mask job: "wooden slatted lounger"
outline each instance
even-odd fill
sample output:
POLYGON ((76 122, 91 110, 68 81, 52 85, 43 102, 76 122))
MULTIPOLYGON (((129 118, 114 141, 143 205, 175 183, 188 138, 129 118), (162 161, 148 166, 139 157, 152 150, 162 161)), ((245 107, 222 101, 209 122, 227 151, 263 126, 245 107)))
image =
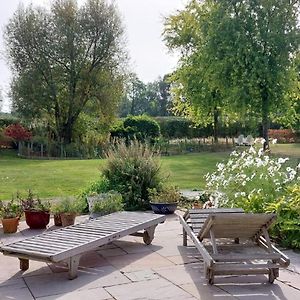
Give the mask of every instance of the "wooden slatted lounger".
MULTIPOLYGON (((204 261, 204 269, 206 277, 210 284, 214 284, 214 276, 231 275, 268 274, 270 283, 274 282, 275 278, 279 276, 279 267, 287 267, 290 263, 289 258, 272 245, 268 233, 268 229, 277 217, 273 214, 226 213, 220 213, 216 212, 208 215, 203 225, 195 233, 187 221, 191 220, 180 216, 180 221, 183 226, 184 234, 189 236, 202 256, 204 261), (204 243, 204 239, 210 239, 210 243, 204 243), (235 244, 227 239, 235 239, 235 244)), ((183 243, 186 245, 185 238, 183 243)))
POLYGON ((125 236, 130 235, 141 236, 147 245, 151 243, 154 237, 154 232, 157 225, 165 221, 165 216, 150 213, 130 212, 119 212, 104 216, 79 224, 51 231, 29 238, 0 247, 0 251, 5 255, 18 257, 20 261, 20 270, 27 270, 29 267, 29 260, 35 260, 47 262, 54 262, 67 261, 69 269, 69 279, 73 279, 77 277, 77 272, 81 255, 86 252, 125 236), (143 229, 145 232, 138 232, 143 229))

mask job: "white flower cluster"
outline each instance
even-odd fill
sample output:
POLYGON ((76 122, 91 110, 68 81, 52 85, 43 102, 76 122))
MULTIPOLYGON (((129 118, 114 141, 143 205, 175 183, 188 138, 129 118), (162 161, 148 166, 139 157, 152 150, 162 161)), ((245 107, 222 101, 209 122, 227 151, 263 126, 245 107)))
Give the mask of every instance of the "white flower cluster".
POLYGON ((300 163, 295 169, 287 165, 290 158, 274 158, 264 154, 262 149, 257 150, 253 147, 251 147, 247 150, 242 152, 233 151, 227 163, 221 163, 217 164, 217 171, 206 175, 206 189, 218 191, 225 196, 218 200, 220 205, 233 206, 236 200, 249 199, 255 195, 260 195, 266 201, 273 199, 280 193, 286 184, 287 184, 300 179, 299 174, 297 173, 300 168, 300 163))

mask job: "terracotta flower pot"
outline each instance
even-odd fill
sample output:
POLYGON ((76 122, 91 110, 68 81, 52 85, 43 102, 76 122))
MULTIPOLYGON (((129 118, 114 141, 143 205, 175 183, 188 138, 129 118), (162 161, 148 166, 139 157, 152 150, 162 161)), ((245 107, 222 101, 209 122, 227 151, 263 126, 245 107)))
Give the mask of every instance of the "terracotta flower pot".
POLYGON ((5 233, 15 233, 17 230, 19 222, 19 218, 17 217, 14 218, 2 219, 3 231, 5 233))
POLYGON ((32 229, 44 229, 49 224, 50 218, 50 214, 49 212, 39 211, 35 211, 25 210, 25 219, 28 226, 32 229))
POLYGON ((74 225, 76 216, 76 213, 61 213, 61 219, 63 228, 64 227, 74 225))
POLYGON ((57 226, 62 226, 61 214, 54 214, 54 225, 57 226))

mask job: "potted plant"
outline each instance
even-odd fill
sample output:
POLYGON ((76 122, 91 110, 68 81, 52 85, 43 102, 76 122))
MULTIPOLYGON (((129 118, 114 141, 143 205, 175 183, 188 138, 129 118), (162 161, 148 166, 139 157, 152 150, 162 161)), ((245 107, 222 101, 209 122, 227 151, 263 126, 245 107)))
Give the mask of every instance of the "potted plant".
POLYGON ((57 226, 62 226, 60 207, 59 207, 58 203, 54 202, 56 203, 52 204, 51 209, 52 214, 53 212, 54 221, 54 225, 57 226))
POLYGON ((6 233, 15 233, 17 230, 19 222, 19 219, 22 213, 22 209, 21 206, 12 199, 11 201, 7 202, 0 202, 0 211, 1 219, 3 227, 3 232, 6 233))
POLYGON ((181 195, 177 188, 173 187, 163 187, 161 190, 151 189, 148 190, 149 192, 150 205, 154 213, 161 214, 172 214, 174 213, 181 198, 181 195))
POLYGON ((32 229, 44 229, 49 224, 50 218, 50 205, 49 201, 44 201, 42 202, 37 196, 35 199, 34 195, 30 189, 26 198, 22 199, 18 193, 18 197, 21 203, 22 208, 25 214, 25 219, 28 226, 32 229))
POLYGON ((62 226, 64 227, 72 225, 74 225, 76 216, 77 214, 83 212, 86 206, 86 202, 81 199, 76 199, 68 197, 63 199, 56 204, 55 210, 57 214, 60 214, 62 226))
POLYGON ((111 191, 113 192, 97 194, 90 197, 88 195, 88 200, 90 215, 90 219, 96 218, 104 215, 123 210, 123 205, 122 198, 121 194, 111 191))

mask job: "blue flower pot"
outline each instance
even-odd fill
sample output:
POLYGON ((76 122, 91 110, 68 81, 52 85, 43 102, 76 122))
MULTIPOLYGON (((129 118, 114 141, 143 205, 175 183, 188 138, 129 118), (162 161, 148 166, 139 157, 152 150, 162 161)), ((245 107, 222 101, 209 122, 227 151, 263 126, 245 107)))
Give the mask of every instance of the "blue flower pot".
POLYGON ((175 211, 177 207, 177 203, 150 203, 152 209, 154 213, 159 214, 173 214, 175 211))

